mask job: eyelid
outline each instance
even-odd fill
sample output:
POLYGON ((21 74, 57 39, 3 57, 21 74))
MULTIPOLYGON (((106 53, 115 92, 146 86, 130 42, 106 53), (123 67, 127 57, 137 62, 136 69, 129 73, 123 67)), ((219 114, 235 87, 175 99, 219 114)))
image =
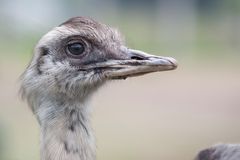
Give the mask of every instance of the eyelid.
POLYGON ((84 40, 80 39, 72 39, 68 41, 67 44, 68 45, 76 43, 83 43, 81 44, 86 45, 86 42, 84 40))

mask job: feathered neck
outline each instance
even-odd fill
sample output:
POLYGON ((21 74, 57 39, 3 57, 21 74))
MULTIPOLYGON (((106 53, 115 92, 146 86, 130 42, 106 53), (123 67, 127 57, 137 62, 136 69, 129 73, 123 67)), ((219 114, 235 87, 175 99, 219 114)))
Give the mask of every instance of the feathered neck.
POLYGON ((89 117, 89 108, 82 103, 81 102, 68 104, 60 100, 52 101, 46 99, 36 108, 38 108, 35 113, 37 116, 40 124, 41 136, 40 142, 41 144, 41 160, 95 160, 95 142, 94 138, 90 124, 89 117))

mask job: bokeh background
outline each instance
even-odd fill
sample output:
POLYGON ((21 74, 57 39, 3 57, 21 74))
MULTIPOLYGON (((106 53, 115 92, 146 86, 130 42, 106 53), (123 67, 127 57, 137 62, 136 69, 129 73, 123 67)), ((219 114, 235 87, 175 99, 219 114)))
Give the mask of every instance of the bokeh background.
POLYGON ((100 90, 93 99, 91 104, 94 108, 93 115, 93 124, 96 134, 98 147, 97 156, 99 160, 144 160, 148 159, 155 160, 163 159, 168 160, 178 159, 183 160, 192 159, 200 149, 218 143, 240 143, 240 25, 240 0, 100 0, 90 0, 86 1, 80 0, 34 0, 0 0, 0 160, 39 160, 39 130, 37 122, 25 103, 21 101, 18 95, 19 77, 27 65, 31 57, 33 47, 41 36, 52 28, 73 16, 88 16, 117 28, 125 35, 126 43, 131 47, 155 54, 175 57, 179 62, 179 68, 174 71, 150 74, 142 77, 128 79, 124 81, 111 82, 100 90))

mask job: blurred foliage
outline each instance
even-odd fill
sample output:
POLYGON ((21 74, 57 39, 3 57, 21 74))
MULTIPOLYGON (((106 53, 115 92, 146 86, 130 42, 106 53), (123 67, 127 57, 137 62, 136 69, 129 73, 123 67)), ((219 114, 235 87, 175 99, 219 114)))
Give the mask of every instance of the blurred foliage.
POLYGON ((6 156, 6 154, 5 154, 7 150, 5 142, 5 140, 6 134, 5 136, 6 127, 5 129, 1 123, 0 126, 0 158, 1 160, 5 160, 6 156))
POLYGON ((0 14, 2 14, 0 21, 1 25, 0 30, 1 34, 0 41, 1 55, 17 57, 29 57, 32 51, 34 45, 40 37, 54 26, 56 26, 71 16, 84 15, 92 17, 113 26, 117 26, 126 37, 127 43, 132 47, 140 48, 150 52, 165 53, 182 57, 191 57, 197 59, 200 57, 212 57, 239 56, 240 36, 240 24, 239 20, 240 8, 240 4, 238 0, 210 0, 196 0, 170 1, 162 0, 140 1, 112 0, 114 1, 104 0, 100 2, 95 0, 89 1, 80 1, 72 0, 67 2, 63 1, 56 3, 56 1, 46 4, 38 2, 36 3, 26 1, 20 2, 16 0, 16 4, 6 1, 1 6, 2 10, 0 14), (46 6, 46 13, 37 13, 46 6), (46 20, 43 15, 49 13, 46 20), (14 12, 9 7, 16 9, 14 12), (32 10, 27 8, 32 6, 32 10))

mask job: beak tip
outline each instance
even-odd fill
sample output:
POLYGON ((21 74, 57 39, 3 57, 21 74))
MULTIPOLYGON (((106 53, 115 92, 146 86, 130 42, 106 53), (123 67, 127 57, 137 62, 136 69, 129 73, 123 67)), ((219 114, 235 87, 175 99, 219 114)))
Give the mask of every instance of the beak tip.
POLYGON ((171 64, 174 70, 175 69, 178 67, 178 63, 176 59, 175 61, 175 59, 171 57, 167 57, 168 60, 171 64))

